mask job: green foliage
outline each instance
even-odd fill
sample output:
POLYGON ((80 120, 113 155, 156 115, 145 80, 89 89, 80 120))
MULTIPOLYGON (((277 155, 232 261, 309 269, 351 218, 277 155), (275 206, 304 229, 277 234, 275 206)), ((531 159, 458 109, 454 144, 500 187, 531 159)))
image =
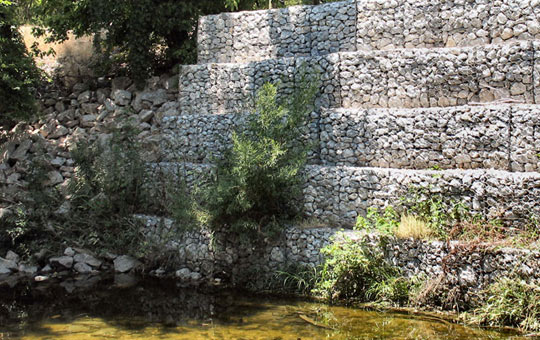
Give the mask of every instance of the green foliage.
POLYGON ((426 222, 438 237, 442 239, 446 239, 451 229, 456 225, 462 222, 476 220, 480 216, 474 216, 469 209, 464 203, 459 201, 446 199, 440 194, 435 195, 426 193, 425 190, 412 188, 407 197, 403 198, 404 205, 408 207, 408 213, 417 216, 426 222))
POLYGON ((492 326, 513 326, 529 331, 540 331, 540 287, 536 285, 528 283, 519 278, 504 278, 489 286, 483 293, 483 297, 479 306, 464 316, 467 320, 478 324, 492 326))
POLYGON ((320 250, 326 259, 321 271, 320 279, 317 283, 313 293, 330 300, 339 300, 344 299, 364 302, 381 300, 386 301, 403 302, 408 295, 408 285, 404 279, 399 279, 399 269, 387 263, 382 252, 364 241, 350 239, 343 235, 339 235, 337 239, 330 245, 320 250))
MULTIPOLYGON (((198 17, 203 14, 219 13, 225 9, 223 2, 207 0, 187 0, 183 1, 163 0, 137 0, 125 1, 91 0, 72 1, 68 0, 44 0, 37 9, 37 21, 46 29, 50 40, 61 41, 67 39, 67 35, 70 30, 77 36, 94 34, 96 47, 105 55, 100 66, 120 66, 125 65, 130 76, 140 84, 154 71, 164 68, 169 68, 177 63, 194 63, 196 56, 196 31, 198 17)), ((45 34, 45 29, 41 29, 38 33, 45 34)))
POLYGON ((400 220, 400 216, 398 212, 391 206, 387 206, 381 214, 378 208, 372 207, 368 208, 366 216, 364 217, 360 215, 358 216, 355 228, 362 230, 376 231, 384 235, 393 235, 396 229, 398 228, 400 220))
POLYGON ((73 197, 72 201, 78 208, 91 211, 98 217, 105 218, 111 214, 123 216, 127 216, 139 212, 147 205, 148 191, 144 184, 149 178, 145 163, 140 157, 141 151, 140 144, 137 140, 137 131, 129 126, 125 126, 113 132, 109 141, 97 142, 89 145, 86 141, 80 141, 72 152, 73 158, 77 167, 77 175, 72 184, 71 190, 73 197))
POLYGON ((11 249, 15 251, 20 255, 27 258, 38 251, 57 236, 54 224, 51 222, 54 211, 58 208, 61 203, 61 195, 59 191, 53 188, 49 188, 45 185, 47 178, 47 173, 51 170, 50 166, 42 156, 38 156, 31 160, 28 165, 29 170, 25 179, 28 183, 28 191, 24 194, 20 195, 20 201, 9 208, 10 212, 4 216, 0 222, 2 226, 0 229, 0 249, 5 250, 11 249))
POLYGON ((417 282, 401 276, 391 276, 379 282, 374 282, 369 288, 366 293, 366 296, 371 300, 381 304, 396 305, 401 305, 399 306, 408 305, 412 289, 417 282))
POLYGON ((234 11, 240 9, 240 10, 261 9, 276 8, 280 8, 297 5, 314 5, 331 2, 340 1, 341 0, 225 0, 225 6, 229 9, 234 11))
POLYGON ((147 212, 151 211, 153 201, 151 193, 152 183, 151 175, 141 157, 141 146, 137 139, 137 130, 127 124, 113 131, 109 140, 103 140, 90 144, 84 141, 78 143, 72 154, 76 167, 76 175, 69 186, 71 210, 66 222, 77 227, 64 229, 66 239, 74 240, 81 246, 129 252, 133 253, 139 250, 145 239, 139 222, 132 218, 134 214, 147 212))
POLYGON ((303 81, 292 97, 278 101, 276 85, 266 84, 258 91, 255 112, 249 115, 244 129, 234 132, 232 139, 233 146, 217 164, 215 178, 204 190, 203 206, 206 210, 210 226, 215 229, 224 229, 242 234, 270 234, 280 226, 281 222, 295 218, 299 214, 301 205, 299 201, 302 181, 301 173, 305 164, 308 146, 299 142, 308 116, 311 111, 316 89, 316 81, 303 81))
MULTIPOLYGON (((505 237, 506 230, 499 219, 488 219, 480 214, 474 214, 464 202, 446 198, 439 194, 432 194, 421 188, 412 188, 403 199, 399 208, 388 206, 382 211, 374 207, 369 207, 366 216, 358 216, 356 224, 357 229, 372 231, 385 235, 396 235, 403 220, 403 216, 410 216, 416 218, 420 222, 425 223, 430 236, 443 240, 450 238, 468 240, 476 239, 486 241, 499 240, 505 237)), ((528 227, 527 235, 534 239, 535 222, 532 217, 528 227)))
POLYGON ((0 124, 5 125, 11 125, 18 121, 30 118, 36 111, 33 95, 34 90, 38 83, 40 78, 40 73, 35 64, 31 56, 28 54, 18 30, 18 23, 16 19, 16 8, 15 4, 9 1, 2 1, 0 4, 0 114, 0 124))
POLYGON ((312 266, 291 266, 286 269, 277 271, 274 276, 275 282, 272 282, 273 288, 281 292, 304 295, 310 295, 311 290, 315 288, 316 283, 319 278, 319 268, 312 266))

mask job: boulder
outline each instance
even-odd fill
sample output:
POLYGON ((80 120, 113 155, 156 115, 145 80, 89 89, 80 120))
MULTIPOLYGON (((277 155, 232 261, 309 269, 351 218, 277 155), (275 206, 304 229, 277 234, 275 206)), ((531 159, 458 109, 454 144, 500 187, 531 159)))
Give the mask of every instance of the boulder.
POLYGON ((31 147, 33 143, 32 140, 28 139, 23 141, 22 141, 12 154, 10 158, 16 160, 24 160, 28 151, 31 147))
POLYGON ((99 268, 101 266, 102 262, 91 255, 83 253, 74 256, 74 261, 77 263, 83 263, 95 268, 99 268))
POLYGON ((5 219, 12 215, 12 211, 10 209, 6 208, 0 208, 0 221, 5 219))
POLYGON ((66 256, 68 256, 73 257, 75 255, 75 251, 70 247, 69 247, 65 249, 64 254, 66 256))
POLYGON ((131 257, 126 255, 124 255, 117 257, 114 261, 114 268, 116 272, 121 273, 125 273, 130 271, 140 266, 141 264, 139 261, 131 257))
POLYGON ((154 112, 151 110, 142 110, 139 114, 139 121, 142 122, 150 122, 154 115, 154 112))
POLYGON ((21 264, 18 269, 20 273, 22 273, 29 276, 35 275, 38 271, 38 267, 36 266, 32 266, 21 264))
POLYGON ((73 265, 74 259, 73 261, 73 257, 69 256, 62 256, 60 257, 54 257, 49 260, 49 261, 53 266, 67 268, 67 269, 71 269, 73 265))
POLYGON ((64 179, 61 173, 57 171, 50 171, 47 175, 47 179, 43 184, 46 186, 53 186, 61 183, 65 180, 64 179))
POLYGON ((175 274, 176 277, 183 281, 187 281, 191 279, 191 271, 187 268, 183 268, 181 269, 176 271, 175 274))
POLYGON ((111 80, 111 87, 113 92, 116 90, 126 90, 132 83, 131 79, 130 79, 127 77, 117 77, 111 80))
MULTIPOLYGON (((44 137, 48 137, 50 139, 56 139, 64 136, 68 134, 69 133, 69 129, 62 125, 58 125, 50 134, 44 135, 44 137)), ((46 132, 45 130, 42 132, 46 132)))
POLYGON ((81 262, 79 262, 74 265, 74 270, 80 274, 87 274, 92 272, 92 266, 91 268, 88 264, 81 262))
POLYGON ((6 255, 5 259, 9 261, 12 261, 16 263, 19 262, 20 257, 19 256, 19 255, 10 250, 9 250, 6 255))
POLYGON ((13 261, 1 258, 0 259, 0 275, 5 274, 9 274, 14 271, 17 271, 18 269, 17 263, 13 261))
POLYGON ((86 103, 89 102, 92 96, 91 92, 89 91, 84 91, 77 97, 77 101, 82 104, 82 103, 86 103))
POLYGON ((121 106, 128 106, 131 101, 132 96, 131 92, 123 90, 115 90, 112 95, 113 97, 114 103, 121 106))

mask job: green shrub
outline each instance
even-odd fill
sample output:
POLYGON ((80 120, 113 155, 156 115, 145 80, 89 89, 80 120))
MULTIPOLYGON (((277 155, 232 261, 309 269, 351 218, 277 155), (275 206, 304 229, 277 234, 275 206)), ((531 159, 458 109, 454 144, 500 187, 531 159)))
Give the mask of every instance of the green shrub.
POLYGON ((302 171, 306 161, 306 156, 309 145, 300 142, 308 115, 311 111, 317 86, 315 81, 310 82, 304 81, 294 95, 278 101, 276 85, 266 84, 258 91, 255 110, 252 114, 248 115, 245 127, 233 133, 232 140, 232 147, 217 164, 215 171, 215 178, 204 190, 203 206, 208 213, 208 222, 213 229, 227 230, 241 234, 268 234, 278 229, 282 222, 295 218, 301 211, 300 199, 302 181, 302 171))
POLYGON ((409 284, 407 280, 400 277, 397 267, 390 265, 385 259, 382 251, 362 240, 352 240, 341 234, 332 244, 322 249, 322 253, 325 257, 325 262, 320 273, 320 279, 317 283, 313 293, 330 300, 353 300, 361 302, 380 301, 403 303, 408 299, 409 284))
MULTIPOLYGON (((444 198, 442 194, 432 194, 422 188, 412 188, 401 200, 401 204, 396 208, 389 206, 382 210, 375 207, 369 207, 365 216, 358 216, 355 228, 364 230, 375 231, 381 234, 405 237, 424 237, 445 240, 450 239, 474 240, 489 241, 500 240, 506 237, 508 229, 504 227, 502 221, 496 218, 490 219, 480 214, 473 213, 465 203, 457 200, 444 198)), ((527 235, 534 238, 534 221, 531 222, 527 235)))
POLYGON ((149 193, 145 183, 149 178, 145 162, 141 158, 141 147, 137 139, 137 131, 129 126, 125 126, 112 132, 110 140, 104 140, 89 144, 85 141, 79 142, 71 153, 76 166, 76 176, 71 186, 72 201, 78 209, 91 210, 97 216, 105 217, 112 214, 126 216, 142 211, 148 202, 149 193))
POLYGON ((57 189, 48 187, 44 184, 48 178, 47 174, 52 168, 41 151, 26 164, 29 170, 24 179, 28 184, 26 188, 19 191, 17 197, 17 203, 9 207, 9 213, 2 217, 0 232, 0 251, 13 250, 23 257, 28 258, 34 253, 44 248, 54 249, 53 240, 58 240, 57 224, 53 223, 54 212, 60 205, 62 201, 62 195, 57 189))
POLYGON ((137 139, 137 130, 127 124, 113 131, 110 138, 89 144, 85 141, 80 141, 72 152, 76 167, 76 173, 69 186, 71 210, 65 222, 66 227, 64 237, 69 240, 73 240, 81 246, 134 253, 139 251, 141 246, 146 242, 140 222, 132 217, 135 214, 151 212, 154 204, 151 192, 153 188, 151 174, 141 156, 142 151, 141 146, 137 139))
POLYGON ((0 118, 0 124, 10 126, 20 120, 28 119, 37 112, 34 100, 34 90, 37 86, 40 79, 40 73, 33 60, 27 51, 18 30, 18 26, 15 18, 16 12, 15 4, 10 1, 0 1, 0 118))
POLYGON ((494 326, 509 326, 518 327, 524 330, 531 331, 540 331, 540 286, 528 283, 519 278, 504 278, 489 286, 482 294, 479 306, 464 316, 467 320, 481 325, 494 326))
POLYGON ((465 221, 471 221, 479 217, 473 215, 465 204, 459 201, 446 199, 440 194, 431 194, 420 188, 413 188, 403 200, 409 214, 414 215, 425 221, 439 238, 446 239, 448 234, 455 225, 465 221))
POLYGON ((355 227, 356 229, 372 231, 376 231, 384 235, 393 235, 399 225, 400 217, 399 213, 391 206, 387 206, 380 214, 379 210, 375 207, 368 208, 367 212, 365 217, 360 215, 358 216, 355 227))

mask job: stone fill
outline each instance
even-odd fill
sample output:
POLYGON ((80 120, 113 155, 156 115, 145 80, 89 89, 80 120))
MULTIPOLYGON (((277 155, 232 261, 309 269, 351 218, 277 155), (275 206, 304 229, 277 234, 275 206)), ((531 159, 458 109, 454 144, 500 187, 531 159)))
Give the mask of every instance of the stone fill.
POLYGON ((179 100, 181 114, 219 114, 247 111, 252 105, 257 89, 267 81, 277 83, 282 94, 292 93, 299 85, 302 77, 310 76, 319 79, 320 88, 317 98, 317 106, 331 108, 402 108, 445 107, 481 103, 511 102, 516 103, 535 103, 540 95, 540 71, 540 44, 529 41, 518 41, 505 44, 468 47, 421 49, 402 49, 382 51, 364 51, 333 53, 324 56, 270 59, 256 62, 232 64, 202 64, 181 67, 179 100))
MULTIPOLYGON (((314 147, 308 162, 314 164, 420 169, 436 168, 443 169, 471 169, 488 168, 517 171, 537 171, 540 165, 539 150, 535 134, 539 129, 540 106, 534 105, 504 105, 463 106, 436 108, 400 109, 324 109, 312 113, 304 137, 306 143, 311 143, 314 147)), ((179 158, 193 163, 208 162, 221 157, 224 151, 230 144, 233 130, 242 128, 247 112, 218 115, 209 114, 170 116, 163 119, 161 127, 163 152, 168 162, 179 158)))
POLYGON ((297 6, 281 9, 224 14, 202 17, 199 22, 198 63, 258 61, 271 58, 311 56, 323 55, 331 53, 364 50, 389 50, 399 48, 421 48, 474 46, 520 40, 540 39, 540 25, 539 21, 540 3, 536 0, 396 0, 382 1, 370 0, 356 1, 350 0, 314 6, 297 6))

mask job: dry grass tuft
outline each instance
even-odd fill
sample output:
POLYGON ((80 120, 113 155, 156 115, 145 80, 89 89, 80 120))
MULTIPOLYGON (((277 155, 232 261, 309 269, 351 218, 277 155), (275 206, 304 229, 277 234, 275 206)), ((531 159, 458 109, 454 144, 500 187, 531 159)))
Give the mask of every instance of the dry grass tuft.
POLYGON ((427 223, 415 216, 411 215, 403 215, 396 231, 395 232, 396 237, 401 238, 427 239, 431 238, 433 236, 433 232, 427 223))

